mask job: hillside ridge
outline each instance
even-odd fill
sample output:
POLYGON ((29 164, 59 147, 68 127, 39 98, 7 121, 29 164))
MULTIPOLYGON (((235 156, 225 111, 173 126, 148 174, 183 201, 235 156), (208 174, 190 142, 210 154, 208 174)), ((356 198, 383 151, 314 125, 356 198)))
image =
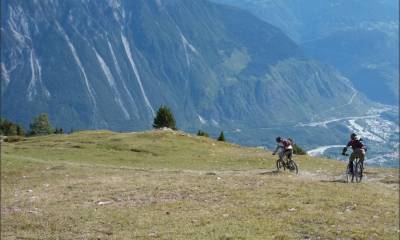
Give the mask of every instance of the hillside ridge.
POLYGON ((362 183, 345 183, 343 174, 346 164, 339 161, 303 156, 294 156, 300 168, 299 175, 275 171, 276 156, 261 148, 250 148, 193 135, 178 131, 153 130, 148 132, 118 133, 107 131, 84 131, 66 135, 52 135, 27 138, 18 142, 3 142, 1 149, 1 203, 2 239, 29 238, 51 239, 58 238, 145 239, 163 238, 182 239, 312 239, 322 238, 327 239, 394 239, 399 233, 398 223, 399 219, 398 202, 399 179, 397 169, 374 168, 366 167, 366 177, 362 183))

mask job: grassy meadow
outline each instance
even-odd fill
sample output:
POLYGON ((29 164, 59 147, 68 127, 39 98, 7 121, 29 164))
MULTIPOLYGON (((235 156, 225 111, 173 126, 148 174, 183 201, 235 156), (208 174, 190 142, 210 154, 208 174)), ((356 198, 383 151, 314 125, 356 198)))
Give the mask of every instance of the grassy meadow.
POLYGON ((398 169, 379 169, 366 166, 366 177, 362 183, 346 183, 344 173, 346 165, 342 162, 305 156, 294 156, 299 166, 299 175, 275 171, 276 156, 262 149, 243 147, 181 132, 162 130, 136 133, 115 133, 107 131, 83 131, 68 135, 53 135, 27 138, 17 142, 2 142, 1 147, 1 239, 313 239, 399 239, 399 180, 398 169))

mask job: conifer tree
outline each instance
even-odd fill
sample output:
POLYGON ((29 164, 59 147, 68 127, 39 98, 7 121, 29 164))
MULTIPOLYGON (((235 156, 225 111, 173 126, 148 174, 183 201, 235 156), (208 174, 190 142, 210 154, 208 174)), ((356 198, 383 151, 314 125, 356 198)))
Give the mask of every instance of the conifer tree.
POLYGON ((154 117, 153 127, 159 129, 157 128, 161 128, 165 127, 170 128, 174 130, 176 130, 176 124, 175 119, 171 110, 166 106, 163 106, 163 105, 158 109, 155 119, 154 117))
POLYGON ((17 135, 22 136, 24 136, 25 135, 25 131, 24 131, 23 127, 18 124, 16 126, 17 135))
POLYGON ((32 123, 30 125, 30 135, 45 135, 53 133, 53 130, 49 120, 47 114, 42 113, 33 119, 32 123))
POLYGON ((217 140, 220 141, 225 141, 225 139, 223 131, 222 130, 217 140))

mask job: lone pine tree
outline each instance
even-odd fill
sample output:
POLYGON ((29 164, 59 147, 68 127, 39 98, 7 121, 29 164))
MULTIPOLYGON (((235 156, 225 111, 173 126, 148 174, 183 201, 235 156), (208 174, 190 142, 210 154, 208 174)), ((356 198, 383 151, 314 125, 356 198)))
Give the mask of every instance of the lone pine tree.
POLYGON ((167 106, 163 106, 163 104, 158 110, 155 118, 154 119, 153 127, 159 129, 157 128, 161 128, 165 127, 170 128, 174 130, 176 130, 176 122, 172 112, 167 106))

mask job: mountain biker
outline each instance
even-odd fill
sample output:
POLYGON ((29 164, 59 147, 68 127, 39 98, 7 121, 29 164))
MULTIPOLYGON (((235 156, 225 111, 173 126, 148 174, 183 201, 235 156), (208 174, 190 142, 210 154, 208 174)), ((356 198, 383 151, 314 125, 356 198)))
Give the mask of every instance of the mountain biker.
POLYGON ((352 166, 354 160, 357 156, 359 158, 360 162, 363 162, 364 160, 367 149, 365 145, 362 143, 362 139, 358 138, 358 136, 354 133, 353 132, 350 136, 350 140, 347 144, 346 147, 344 147, 342 151, 342 155, 346 155, 347 148, 351 146, 351 147, 353 151, 350 156, 349 159, 349 165, 352 166))
POLYGON ((292 140, 290 138, 286 140, 281 137, 277 136, 279 137, 276 137, 277 146, 275 150, 272 154, 273 155, 274 155, 278 152, 279 159, 282 161, 284 161, 285 156, 287 160, 291 159, 293 154, 292 140))

